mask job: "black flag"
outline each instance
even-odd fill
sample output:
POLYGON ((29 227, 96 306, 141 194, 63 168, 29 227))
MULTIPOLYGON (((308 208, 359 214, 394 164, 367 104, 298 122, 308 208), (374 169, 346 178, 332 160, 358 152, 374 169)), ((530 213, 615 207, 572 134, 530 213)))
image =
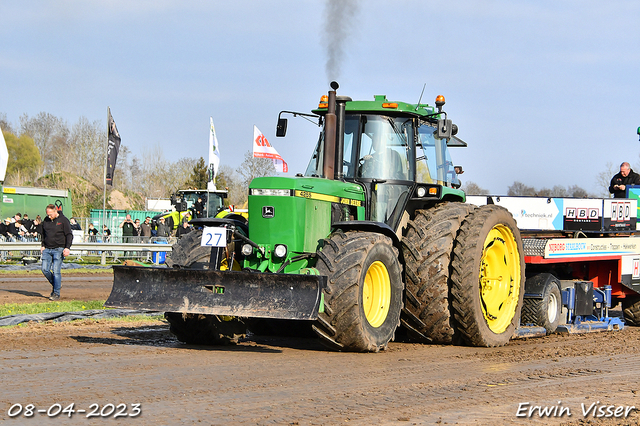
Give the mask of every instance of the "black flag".
POLYGON ((120 136, 117 129, 115 122, 112 117, 109 108, 108 113, 108 138, 107 159, 106 182, 107 184, 112 185, 112 181, 114 174, 117 157, 119 151, 121 140, 120 136))

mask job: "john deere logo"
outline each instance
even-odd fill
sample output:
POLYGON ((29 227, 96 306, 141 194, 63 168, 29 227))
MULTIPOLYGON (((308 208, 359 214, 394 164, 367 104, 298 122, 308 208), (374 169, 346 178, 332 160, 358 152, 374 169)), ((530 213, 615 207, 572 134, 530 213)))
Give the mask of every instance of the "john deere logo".
POLYGON ((262 209, 262 217, 265 218, 273 218, 274 216, 274 207, 272 206, 263 206, 262 209))

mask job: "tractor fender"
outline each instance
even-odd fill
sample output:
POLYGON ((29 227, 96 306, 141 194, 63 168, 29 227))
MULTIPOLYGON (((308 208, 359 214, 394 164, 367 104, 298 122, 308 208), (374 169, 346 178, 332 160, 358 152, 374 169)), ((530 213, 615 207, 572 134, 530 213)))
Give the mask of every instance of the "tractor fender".
POLYGON ((373 221, 343 221, 341 222, 334 222, 331 226, 332 232, 339 229, 344 232, 351 231, 362 231, 382 234, 392 239, 394 245, 400 252, 399 258, 404 265, 404 260, 402 256, 402 249, 400 241, 398 237, 391 227, 384 223, 373 221))

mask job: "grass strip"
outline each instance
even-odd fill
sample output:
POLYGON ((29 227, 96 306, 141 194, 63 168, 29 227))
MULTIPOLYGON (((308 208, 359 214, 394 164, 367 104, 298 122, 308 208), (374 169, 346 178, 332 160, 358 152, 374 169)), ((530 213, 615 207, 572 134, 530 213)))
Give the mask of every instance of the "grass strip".
MULTIPOLYGON (((65 274, 110 274, 113 272, 111 268, 76 268, 72 269, 62 269, 60 273, 65 274)), ((42 275, 42 271, 39 269, 34 269, 30 270, 0 270, 0 275, 42 275)))
POLYGON ((0 305, 0 317, 19 314, 34 314, 56 312, 73 312, 96 309, 105 309, 104 304, 105 300, 97 300, 95 301, 64 301, 40 303, 16 304, 8 304, 0 305))

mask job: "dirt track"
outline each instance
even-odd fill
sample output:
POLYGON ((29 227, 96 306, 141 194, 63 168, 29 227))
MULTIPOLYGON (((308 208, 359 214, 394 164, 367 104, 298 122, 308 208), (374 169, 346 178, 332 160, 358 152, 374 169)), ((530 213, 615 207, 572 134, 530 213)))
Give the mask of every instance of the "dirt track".
MULTIPOLYGON (((46 413, 9 418, 7 412, 15 404, 35 404, 37 409, 47 409, 57 402, 64 407, 75 402, 75 409, 89 409, 91 404, 125 404, 129 413, 134 403, 141 404, 142 414, 135 418, 116 418, 115 423, 152 425, 177 424, 279 424, 322 425, 352 424, 361 425, 465 424, 484 425, 521 424, 640 424, 640 415, 633 409, 627 418, 597 419, 582 414, 581 403, 588 407, 595 402, 618 406, 640 406, 638 395, 640 372, 640 329, 630 328, 620 332, 572 336, 556 336, 512 342, 504 348, 487 349, 392 342, 386 352, 377 354, 336 353, 324 350, 315 339, 272 338, 253 336, 233 347, 195 347, 181 344, 171 336, 165 323, 139 325, 80 322, 57 324, 40 324, 0 330, 0 375, 2 382, 0 421, 7 424, 104 424, 105 418, 86 418, 86 413, 77 413, 72 417, 48 418, 46 413), (530 406, 565 407, 572 416, 539 418, 537 410, 530 418, 516 416, 520 404, 529 402, 530 406)), ((0 283, 0 299, 8 294, 36 298, 30 284, 18 281, 12 283, 3 278, 0 283)), ((100 292, 109 278, 85 283, 82 287, 100 292)), ((72 280, 63 278, 63 296, 72 297, 72 280)), ((105 293, 89 299, 106 298, 105 293)))

